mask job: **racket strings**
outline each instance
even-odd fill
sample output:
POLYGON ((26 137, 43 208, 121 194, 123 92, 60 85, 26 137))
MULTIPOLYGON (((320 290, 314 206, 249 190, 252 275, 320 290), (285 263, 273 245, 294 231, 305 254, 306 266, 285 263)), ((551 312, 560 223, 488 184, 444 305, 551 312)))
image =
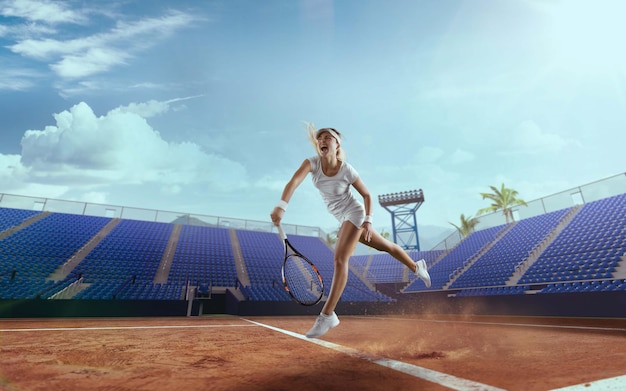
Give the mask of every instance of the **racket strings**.
POLYGON ((320 276, 316 268, 303 258, 296 255, 291 255, 286 261, 284 267, 284 273, 285 283, 291 295, 298 301, 302 303, 317 303, 323 294, 323 284, 320 276))

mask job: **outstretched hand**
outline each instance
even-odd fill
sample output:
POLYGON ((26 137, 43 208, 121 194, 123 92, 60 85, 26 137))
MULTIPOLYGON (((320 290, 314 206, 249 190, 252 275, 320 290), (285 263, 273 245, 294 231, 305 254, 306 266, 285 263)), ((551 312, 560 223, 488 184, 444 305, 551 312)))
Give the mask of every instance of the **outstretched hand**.
POLYGON ((272 222, 275 226, 279 225, 285 212, 284 210, 278 207, 275 207, 271 213, 270 215, 272 222))

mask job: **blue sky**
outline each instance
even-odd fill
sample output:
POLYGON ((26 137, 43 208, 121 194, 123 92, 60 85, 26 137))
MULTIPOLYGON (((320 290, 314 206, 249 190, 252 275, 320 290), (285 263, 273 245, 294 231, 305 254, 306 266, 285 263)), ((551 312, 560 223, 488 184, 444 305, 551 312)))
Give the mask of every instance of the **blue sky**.
MULTIPOLYGON (((374 195, 423 188, 427 200, 417 213, 420 224, 450 228, 462 213, 470 215, 488 204, 478 194, 503 182, 527 201, 626 171, 626 53, 623 49, 625 3, 619 0, 592 1, 524 0, 419 1, 415 0, 171 1, 80 1, 0 0, 0 192, 267 221, 287 179, 305 158, 313 154, 302 121, 340 129, 349 160, 374 195)), ((336 224, 308 179, 294 195, 284 222, 334 229, 336 224)), ((377 205, 374 214, 377 228, 390 226, 390 215, 377 205)))

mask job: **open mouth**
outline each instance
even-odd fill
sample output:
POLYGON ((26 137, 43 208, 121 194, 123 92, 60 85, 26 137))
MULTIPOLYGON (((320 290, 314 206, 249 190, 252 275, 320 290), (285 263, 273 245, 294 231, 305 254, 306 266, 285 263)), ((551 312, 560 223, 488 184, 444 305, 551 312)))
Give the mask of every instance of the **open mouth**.
POLYGON ((320 147, 320 149, 322 152, 326 152, 328 151, 328 147, 324 146, 320 147))

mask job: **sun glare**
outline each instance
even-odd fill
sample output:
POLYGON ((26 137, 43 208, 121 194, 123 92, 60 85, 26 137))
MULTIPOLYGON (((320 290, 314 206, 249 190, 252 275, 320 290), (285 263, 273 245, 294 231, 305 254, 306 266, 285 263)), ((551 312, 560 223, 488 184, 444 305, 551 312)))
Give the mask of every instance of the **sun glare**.
POLYGON ((626 52, 623 46, 623 41, 626 36, 626 24, 623 19, 626 14, 626 1, 620 0, 603 0, 599 1, 577 0, 564 0, 554 3, 550 11, 552 32, 551 37, 555 66, 580 74, 615 72, 624 72, 626 68, 626 52))

